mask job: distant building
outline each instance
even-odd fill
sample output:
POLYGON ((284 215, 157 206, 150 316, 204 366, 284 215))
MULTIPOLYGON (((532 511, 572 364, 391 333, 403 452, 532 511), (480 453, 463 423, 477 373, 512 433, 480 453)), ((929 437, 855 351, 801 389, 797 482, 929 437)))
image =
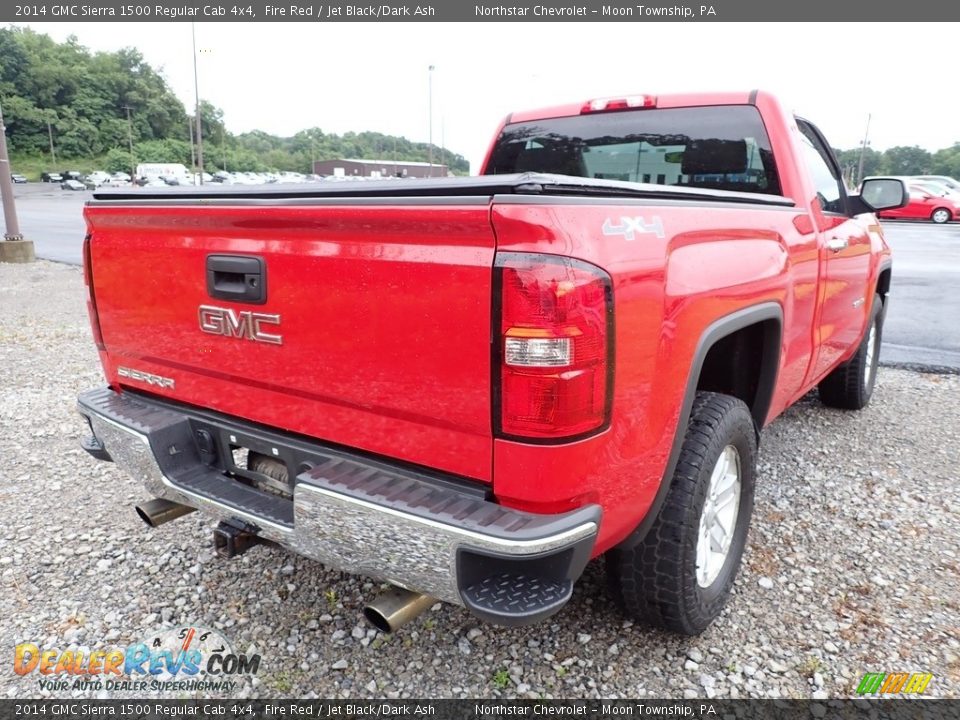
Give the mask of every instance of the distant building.
POLYGON ((313 165, 313 174, 328 176, 356 176, 380 178, 401 177, 421 178, 432 177, 444 177, 448 175, 448 169, 446 165, 435 163, 404 161, 353 159, 338 159, 334 160, 315 161, 313 165))

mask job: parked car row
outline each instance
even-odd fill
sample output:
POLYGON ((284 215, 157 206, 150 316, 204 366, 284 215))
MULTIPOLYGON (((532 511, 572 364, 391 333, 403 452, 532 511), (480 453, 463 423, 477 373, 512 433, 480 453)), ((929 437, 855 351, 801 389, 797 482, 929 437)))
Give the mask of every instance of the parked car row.
POLYGON ((255 185, 264 184, 280 184, 313 182, 323 179, 321 175, 307 175, 295 172, 229 172, 221 170, 214 173, 211 181, 223 184, 255 185))
MULTIPOLYGON (((41 182, 48 183, 59 183, 63 188, 66 181, 80 181, 83 175, 78 171, 69 171, 57 172, 49 171, 41 173, 41 182)), ((28 180, 26 176, 19 173, 11 173, 11 181, 16 184, 27 184, 28 180)))
MULTIPOLYGON (((44 183, 55 183, 60 185, 61 189, 74 191, 88 189, 95 189, 102 186, 121 186, 130 184, 130 177, 127 173, 119 172, 111 174, 103 171, 95 171, 86 175, 75 170, 61 172, 47 171, 41 173, 40 181, 44 183)), ((29 181, 23 174, 11 173, 11 180, 18 184, 25 184, 29 181)))
POLYGON ((903 207, 878 213, 881 219, 907 219, 928 220, 938 224, 946 223, 952 220, 960 220, 960 181, 947 176, 889 176, 903 181, 909 193, 909 202, 903 207))
MULTIPOLYGON (((63 190, 96 189, 102 187, 125 187, 134 184, 147 187, 176 186, 200 184, 200 174, 186 174, 146 175, 134 178, 124 172, 110 173, 98 170, 84 175, 78 171, 69 171, 59 172, 49 171, 41 173, 41 183, 58 183, 63 190)), ((286 184, 325 181, 341 181, 374 179, 358 176, 326 176, 285 171, 281 172, 230 172, 221 170, 211 174, 204 172, 202 182, 206 184, 213 183, 232 185, 286 184)), ((12 173, 11 178, 14 183, 22 184, 29 182, 23 174, 12 173)))

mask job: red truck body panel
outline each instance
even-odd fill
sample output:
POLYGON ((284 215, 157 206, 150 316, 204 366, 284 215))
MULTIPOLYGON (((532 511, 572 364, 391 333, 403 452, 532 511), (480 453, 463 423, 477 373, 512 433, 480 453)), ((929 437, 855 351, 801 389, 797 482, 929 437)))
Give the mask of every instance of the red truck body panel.
MULTIPOLYGON (((782 307, 785 332, 777 383, 766 422, 820 380, 810 363, 815 353, 813 323, 819 307, 816 286, 819 264, 815 235, 799 235, 795 229, 796 208, 720 208, 711 210, 712 230, 704 231, 701 217, 684 209, 653 205, 539 206, 516 203, 494 205, 493 218, 499 249, 517 252, 549 252, 579 258, 608 269, 614 277, 616 336, 616 377, 611 428, 603 435, 563 446, 543 447, 497 439, 494 451, 494 488, 501 502, 531 511, 558 511, 597 501, 606 510, 597 547, 608 548, 627 536, 654 501, 677 428, 696 344, 712 321, 769 301, 782 307), (645 235, 642 243, 607 238, 597 243, 595 233, 606 217, 639 213, 648 218, 656 216, 669 231, 663 239, 645 235)), ((862 332, 862 326, 849 328, 850 332, 862 332)))
POLYGON ((494 240, 486 206, 237 207, 90 207, 85 213, 94 238, 91 244, 93 274, 110 385, 123 385, 116 366, 132 366, 141 371, 175 379, 175 388, 149 387, 155 394, 291 431, 489 482, 491 477, 490 376, 489 321, 494 240), (260 307, 211 299, 206 291, 205 258, 212 253, 251 253, 266 259, 268 301, 260 307), (280 314, 281 346, 199 332, 198 307, 203 305, 280 314))

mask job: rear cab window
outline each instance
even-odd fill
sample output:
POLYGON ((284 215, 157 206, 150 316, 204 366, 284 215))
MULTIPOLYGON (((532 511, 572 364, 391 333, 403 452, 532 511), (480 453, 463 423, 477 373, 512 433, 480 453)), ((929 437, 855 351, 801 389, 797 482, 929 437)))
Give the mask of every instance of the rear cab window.
POLYGON ((749 105, 714 106, 614 111, 509 124, 503 130, 494 147, 486 174, 503 174, 527 172, 559 174, 598 179, 780 195, 781 189, 770 143, 758 109, 749 105))

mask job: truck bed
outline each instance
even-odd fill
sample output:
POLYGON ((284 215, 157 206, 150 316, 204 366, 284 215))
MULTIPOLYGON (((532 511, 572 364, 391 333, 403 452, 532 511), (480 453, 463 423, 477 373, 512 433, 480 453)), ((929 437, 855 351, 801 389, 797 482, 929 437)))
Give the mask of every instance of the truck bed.
POLYGON ((567 195, 575 197, 654 198, 660 200, 697 200, 733 202, 780 206, 794 206, 792 199, 776 195, 737 192, 700 188, 678 187, 537 173, 425 179, 392 179, 253 186, 208 184, 201 186, 132 189, 102 188, 93 192, 94 204, 125 201, 171 202, 205 200, 224 200, 234 202, 294 200, 330 200, 367 198, 385 200, 406 198, 467 197, 506 195, 567 195))

